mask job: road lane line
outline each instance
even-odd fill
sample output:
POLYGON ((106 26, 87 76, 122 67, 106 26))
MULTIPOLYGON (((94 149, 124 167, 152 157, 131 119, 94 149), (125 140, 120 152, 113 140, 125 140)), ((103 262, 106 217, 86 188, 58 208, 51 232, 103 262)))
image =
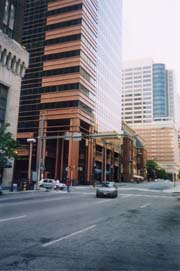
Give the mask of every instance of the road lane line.
POLYGON ((173 196, 159 195, 154 195, 140 194, 125 194, 121 193, 118 195, 124 196, 122 195, 126 195, 134 197, 143 197, 158 198, 165 198, 174 199, 174 197, 173 196))
POLYGON ((163 196, 159 195, 154 195, 140 194, 131 194, 135 197, 145 197, 156 198, 160 198, 158 199, 163 198, 175 199, 171 196, 165 196, 161 195, 163 196))
MULTIPOLYGON (((29 201, 22 200, 21 202, 5 202, 5 205, 8 206, 14 205, 15 206, 24 204, 23 205, 27 204, 26 205, 39 203, 43 203, 56 201, 67 200, 72 199, 72 197, 68 197, 66 198, 48 198, 42 199, 44 198, 35 199, 33 198, 31 202, 29 201)), ((4 208, 3 204, 2 206, 1 204, 0 207, 4 208)))
POLYGON ((107 200, 103 200, 95 202, 96 203, 98 204, 101 203, 113 201, 115 199, 105 199, 107 200))
POLYGON ((43 243, 42 247, 46 247, 54 244, 61 241, 69 238, 76 235, 83 233, 96 227, 96 225, 91 225, 93 226, 90 226, 81 230, 75 232, 60 238, 44 244, 43 243))
POLYGON ((26 215, 21 216, 15 217, 14 217, 3 219, 0 220, 0 222, 2 222, 14 220, 20 219, 26 217, 26 215))
POLYGON ((149 204, 151 203, 146 203, 148 204, 143 204, 145 205, 140 206, 140 208, 145 208, 151 205, 149 204))

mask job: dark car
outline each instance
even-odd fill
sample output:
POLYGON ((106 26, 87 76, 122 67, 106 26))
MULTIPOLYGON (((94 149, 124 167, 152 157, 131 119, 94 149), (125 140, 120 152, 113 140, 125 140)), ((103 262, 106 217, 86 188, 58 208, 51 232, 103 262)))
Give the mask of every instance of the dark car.
POLYGON ((99 197, 107 197, 116 198, 118 195, 118 189, 115 183, 113 182, 104 182, 99 186, 97 187, 96 191, 96 195, 97 199, 99 197))

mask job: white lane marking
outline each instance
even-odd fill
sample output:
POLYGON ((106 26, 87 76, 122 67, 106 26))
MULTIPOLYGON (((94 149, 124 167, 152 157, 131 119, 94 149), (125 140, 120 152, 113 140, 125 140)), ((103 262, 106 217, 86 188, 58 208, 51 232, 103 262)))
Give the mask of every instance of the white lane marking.
MULTIPOLYGON (((64 198, 43 198, 45 199, 41 198, 37 199, 32 198, 32 200, 30 204, 35 204, 40 202, 43 203, 57 201, 66 200, 73 199, 70 197, 66 197, 68 198, 62 197, 64 198)), ((15 206, 24 204, 23 205, 27 204, 25 205, 29 204, 29 201, 25 201, 24 202, 25 198, 23 198, 23 201, 19 202, 5 202, 5 205, 3 206, 4 205, 0 205, 0 207, 5 208, 3 207, 5 206, 9 206, 13 205, 15 206)))
POLYGON ((14 217, 3 219, 0 220, 0 222, 2 222, 14 220, 20 219, 26 217, 26 215, 21 216, 15 217, 14 217))
POLYGON ((145 204, 141 206, 140 207, 140 208, 144 208, 148 206, 150 206, 150 204, 148 203, 146 204, 145 204))
POLYGON ((163 196, 159 195, 154 195, 140 194, 125 194, 121 193, 118 195, 127 195, 135 197, 143 197, 158 198, 165 198, 174 199, 174 197, 173 196, 169 196, 161 195, 163 196))
POLYGON ((139 191, 150 192, 155 193, 153 192, 157 193, 160 191, 156 190, 143 188, 135 188, 137 187, 125 188, 119 187, 118 190, 121 191, 139 191))
POLYGON ((92 229, 96 227, 96 225, 91 225, 93 226, 90 226, 81 230, 78 231, 65 236, 50 242, 43 244, 42 247, 46 247, 54 244, 63 240, 67 239, 71 237, 87 231, 92 229))
POLYGON ((103 200, 95 202, 95 203, 99 204, 100 203, 109 202, 115 199, 110 199, 112 200, 108 199, 110 200, 103 200))

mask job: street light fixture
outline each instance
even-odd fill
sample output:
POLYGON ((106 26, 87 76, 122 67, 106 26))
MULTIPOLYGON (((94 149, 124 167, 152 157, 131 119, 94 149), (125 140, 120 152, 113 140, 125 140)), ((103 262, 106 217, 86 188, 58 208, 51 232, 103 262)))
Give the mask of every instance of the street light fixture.
POLYGON ((108 139, 107 142, 105 139, 104 141, 104 152, 105 150, 104 157, 104 182, 108 181, 107 180, 107 175, 106 177, 107 171, 107 146, 109 143, 108 139))
POLYGON ((33 144, 36 143, 36 139, 34 138, 28 138, 27 141, 30 145, 29 154, 28 170, 28 187, 30 187, 31 183, 31 175, 32 161, 32 156, 33 144))

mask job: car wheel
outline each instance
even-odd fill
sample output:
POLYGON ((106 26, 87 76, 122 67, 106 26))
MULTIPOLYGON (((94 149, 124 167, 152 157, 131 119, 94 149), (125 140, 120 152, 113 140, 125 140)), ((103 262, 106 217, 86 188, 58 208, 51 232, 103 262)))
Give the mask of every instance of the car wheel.
POLYGON ((96 193, 96 198, 99 198, 100 197, 98 193, 96 193))

